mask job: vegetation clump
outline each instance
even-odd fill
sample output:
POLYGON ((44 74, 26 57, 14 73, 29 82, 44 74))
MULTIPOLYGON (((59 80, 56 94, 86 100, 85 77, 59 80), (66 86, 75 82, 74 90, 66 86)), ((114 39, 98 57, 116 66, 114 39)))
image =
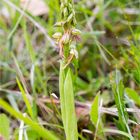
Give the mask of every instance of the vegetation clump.
POLYGON ((0 140, 79 140, 140 140, 139 123, 140 125, 140 59, 140 31, 139 24, 140 15, 139 13, 140 1, 136 0, 125 0, 121 1, 117 0, 60 0, 0 0, 0 140))

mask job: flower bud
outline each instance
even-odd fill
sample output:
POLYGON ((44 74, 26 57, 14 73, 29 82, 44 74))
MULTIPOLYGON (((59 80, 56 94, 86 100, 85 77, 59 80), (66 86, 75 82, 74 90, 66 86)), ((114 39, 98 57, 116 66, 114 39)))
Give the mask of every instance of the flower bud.
POLYGON ((73 25, 76 25, 77 21, 76 23, 76 18, 74 16, 73 21, 73 25))
POLYGON ((72 4, 70 2, 68 6, 70 7, 68 8, 72 10, 72 4))
POLYGON ((67 18, 68 14, 68 10, 67 7, 65 7, 63 12, 64 18, 67 18))
POLYGON ((73 17, 73 13, 72 13, 68 16, 67 21, 68 23, 72 21, 73 17))
POLYGON ((60 8, 61 6, 61 10, 65 9, 64 8, 64 4, 62 2, 60 8))
POLYGON ((76 10, 72 9, 72 12, 75 17, 75 11, 76 10))

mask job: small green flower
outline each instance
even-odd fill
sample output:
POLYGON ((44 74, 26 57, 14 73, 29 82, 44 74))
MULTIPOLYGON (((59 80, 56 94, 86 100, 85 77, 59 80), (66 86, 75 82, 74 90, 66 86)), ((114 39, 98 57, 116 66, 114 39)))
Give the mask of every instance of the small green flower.
POLYGON ((63 42, 64 44, 68 44, 70 40, 70 36, 69 33, 65 33, 63 36, 63 42))
POLYGON ((74 55, 77 60, 78 58, 78 51, 76 49, 76 45, 72 44, 70 46, 70 54, 74 55))
POLYGON ((55 35, 54 33, 52 37, 55 39, 60 39, 62 37, 62 33, 60 32, 56 32, 55 35))
POLYGON ((56 27, 61 27, 66 23, 64 21, 60 21, 58 22, 57 22, 53 25, 56 27))
POLYGON ((72 35, 80 35, 81 33, 82 32, 78 29, 74 28, 73 30, 72 28, 72 35))
POLYGON ((73 19, 73 13, 72 13, 68 16, 67 21, 68 23, 72 21, 73 19))

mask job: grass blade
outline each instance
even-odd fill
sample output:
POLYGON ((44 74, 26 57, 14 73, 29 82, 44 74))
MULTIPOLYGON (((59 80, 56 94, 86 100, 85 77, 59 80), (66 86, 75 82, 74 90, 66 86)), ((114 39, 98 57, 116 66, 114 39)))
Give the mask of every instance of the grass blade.
POLYGON ((114 75, 115 77, 115 81, 112 85, 112 89, 114 93, 114 97, 116 105, 118 110, 119 120, 118 122, 116 121, 117 124, 119 129, 123 131, 128 133, 128 134, 132 136, 131 133, 130 129, 128 125, 128 114, 127 114, 125 105, 124 100, 124 86, 122 81, 121 74, 118 70, 116 70, 116 74, 114 75))
POLYGON ((99 139, 100 136, 101 139, 105 139, 104 134, 101 130, 103 129, 103 124, 102 123, 100 109, 102 106, 102 99, 100 102, 100 93, 101 92, 97 93, 96 97, 95 97, 93 102, 91 106, 90 114, 90 118, 96 129, 95 132, 94 136, 94 140, 96 140, 97 135, 99 139))
POLYGON ((32 108, 29 101, 23 88, 19 80, 18 79, 17 77, 16 79, 17 83, 20 90, 22 94, 23 99, 26 105, 29 115, 33 118, 33 115, 32 108))
POLYGON ((109 133, 117 134, 122 135, 129 138, 130 140, 134 140, 132 136, 125 132, 119 130, 115 130, 107 128, 106 129, 105 127, 104 132, 109 133))
POLYGON ((34 130, 41 136, 39 137, 45 138, 49 140, 59 140, 59 138, 57 138, 51 131, 47 131, 49 130, 43 128, 42 126, 38 125, 38 124, 27 117, 23 116, 23 114, 19 112, 18 112, 12 108, 9 104, 7 104, 4 100, 0 99, 0 106, 9 113, 16 118, 22 120, 34 130))
POLYGON ((5 140, 9 140, 10 132, 10 124, 9 120, 5 114, 1 114, 0 117, 0 137, 1 135, 4 139, 5 140))
POLYGON ((99 94, 97 94, 96 97, 95 97, 91 107, 90 116, 92 123, 96 126, 98 120, 99 114, 99 94))

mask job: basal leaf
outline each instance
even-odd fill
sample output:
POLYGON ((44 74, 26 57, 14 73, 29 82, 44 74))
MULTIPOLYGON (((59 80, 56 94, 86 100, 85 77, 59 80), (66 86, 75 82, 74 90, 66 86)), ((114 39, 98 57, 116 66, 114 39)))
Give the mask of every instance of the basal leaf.
POLYGON ((69 69, 67 73, 66 78, 64 84, 64 90, 65 102, 66 116, 65 121, 66 119, 66 126, 65 130, 66 134, 66 139, 69 140, 78 140, 77 122, 76 118, 75 109, 74 97, 73 88, 72 77, 70 69, 69 69))
POLYGON ((10 132, 10 123, 8 118, 5 114, 1 114, 0 117, 0 136, 2 136, 5 140, 9 140, 10 132))

